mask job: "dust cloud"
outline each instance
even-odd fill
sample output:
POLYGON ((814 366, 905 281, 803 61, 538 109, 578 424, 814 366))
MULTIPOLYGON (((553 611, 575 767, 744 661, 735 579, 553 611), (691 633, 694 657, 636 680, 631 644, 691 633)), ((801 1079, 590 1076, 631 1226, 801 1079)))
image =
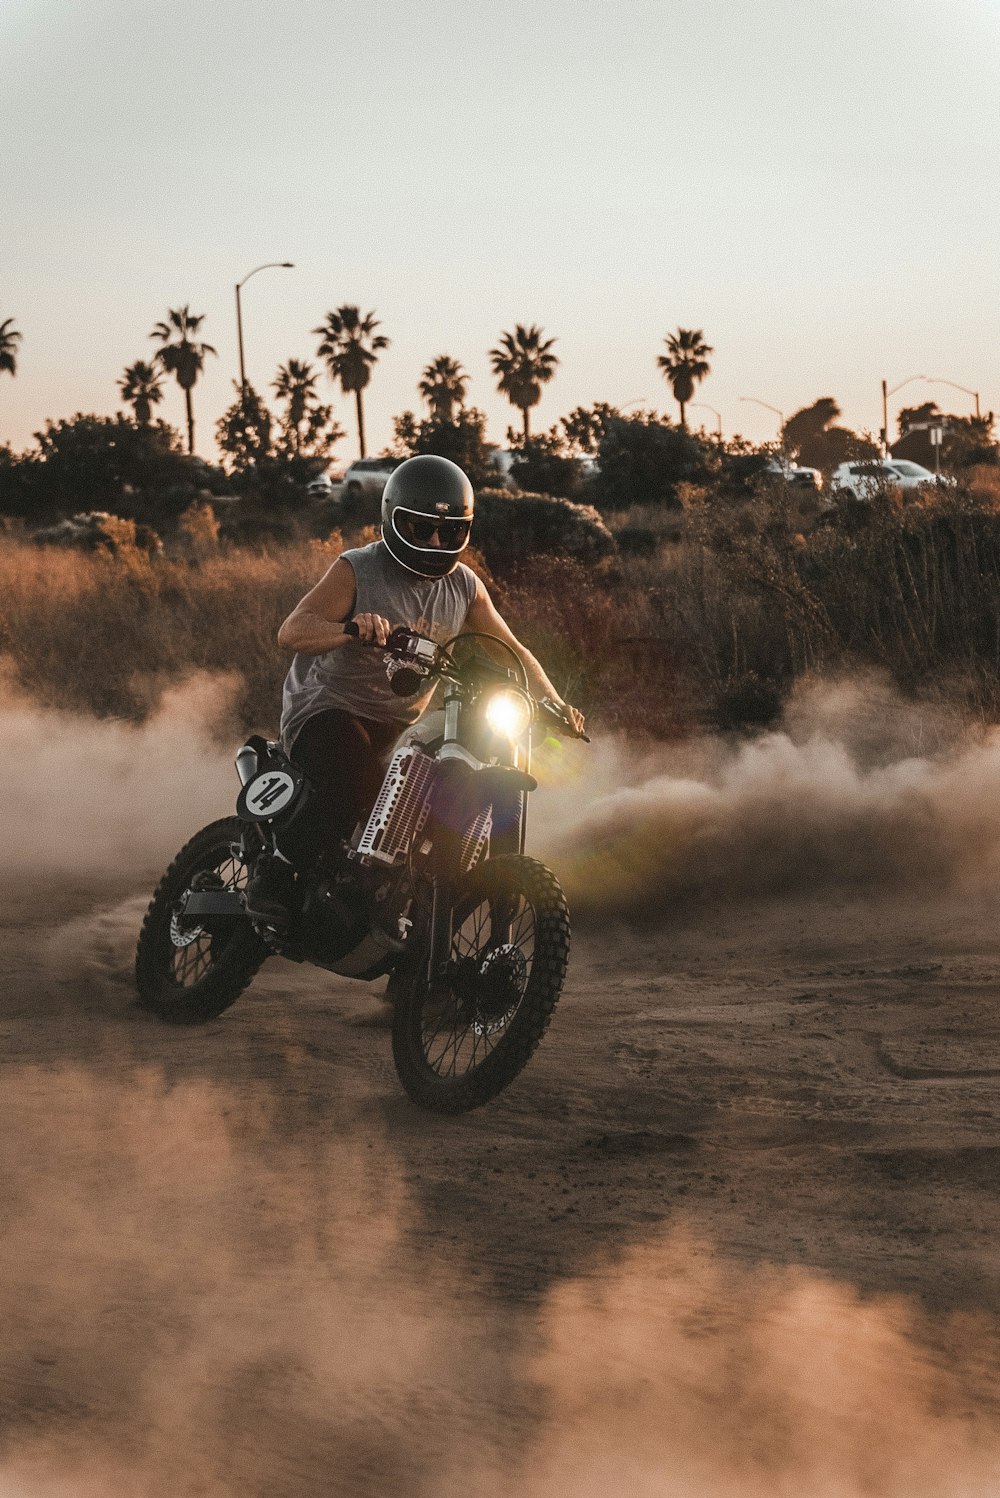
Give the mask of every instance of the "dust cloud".
MULTIPOLYGON (((108 1049, 109 1013, 131 1003, 128 963, 148 876, 205 820, 230 812, 236 781, 230 757, 204 729, 226 696, 224 686, 201 679, 172 695, 144 729, 63 717, 11 700, 1 710, 9 749, 7 838, 0 869, 94 880, 113 872, 135 878, 136 898, 72 921, 36 954, 8 1033, 20 1056, 60 984, 94 1031, 94 1063, 19 1064, 3 1055, 4 1128, 0 1131, 0 1409, 0 1498, 283 1498, 316 1493, 431 1498, 849 1498, 985 1498, 1000 1486, 996 1324, 985 1316, 927 1317, 901 1298, 861 1297, 845 1283, 805 1269, 740 1267, 717 1254, 692 1217, 677 1214, 609 1255, 591 1250, 537 1300, 489 1288, 453 1232, 406 1186, 398 1142, 363 1087, 332 1114, 316 1110, 308 1055, 272 1016, 269 1044, 281 1049, 281 1086, 251 1070, 255 1027, 239 1041, 238 1086, 217 1080, 225 1041, 209 1039, 184 1068, 151 1063, 139 1028, 108 1049)), ((610 740, 543 759, 530 846, 553 859, 578 907, 633 918, 662 912, 686 894, 731 898, 792 888, 978 886, 995 876, 1000 837, 1000 738, 901 703, 878 682, 808 689, 795 696, 780 731, 737 745, 704 740, 645 752, 610 740)), ((440 1123, 406 1121, 433 1156, 440 1123)))
POLYGON ((0 847, 0 879, 61 874, 95 877, 117 877, 163 867, 191 834, 210 820, 232 814, 239 785, 231 751, 220 749, 215 729, 228 714, 233 685, 224 678, 203 675, 165 693, 155 714, 141 726, 43 709, 5 687, 0 696, 0 738, 4 745, 4 834, 0 847))
POLYGON ((537 796, 536 845, 560 873, 576 912, 655 920, 686 900, 842 890, 952 892, 993 888, 1000 876, 1000 729, 958 723, 948 712, 902 702, 882 681, 807 685, 794 696, 779 730, 732 743, 714 737, 643 751, 621 740, 602 740, 589 751, 576 745, 556 749, 540 766, 547 790, 537 796))
MULTIPOLYGON (((644 749, 609 735, 589 747, 568 743, 535 756, 542 789, 532 800, 529 846, 558 869, 577 912, 654 919, 680 901, 707 897, 732 898, 826 889, 989 888, 1000 874, 1000 729, 969 726, 944 709, 906 703, 878 678, 806 685, 793 696, 779 730, 733 743, 709 737, 644 749)), ((223 679, 201 676, 166 694, 154 716, 141 727, 56 713, 6 695, 0 706, 0 728, 5 744, 5 836, 0 854, 0 878, 29 874, 130 875, 160 870, 198 826, 233 812, 238 785, 229 748, 222 748, 217 724, 227 713, 232 687, 223 679)))
POLYGON ((394 1162, 371 1128, 364 1137, 296 1135, 280 1120, 280 1099, 253 1083, 241 1095, 206 1080, 170 1085, 156 1069, 138 1069, 118 1082, 66 1065, 50 1070, 25 1068, 5 1080, 5 1123, 0 1148, 5 1225, 0 1247, 0 1313, 3 1323, 4 1422, 0 1439, 0 1493, 5 1498, 132 1495, 415 1492, 435 1452, 465 1440, 470 1389, 491 1400, 490 1371, 477 1375, 492 1317, 482 1305, 469 1311, 448 1288, 445 1261, 412 1261, 404 1238, 408 1209, 394 1162), (434 1443, 421 1429, 433 1423, 434 1443))
MULTIPOLYGON (((959 1320, 942 1330, 954 1340, 951 1352, 932 1351, 919 1316, 900 1299, 861 1300, 849 1287, 801 1270, 741 1270, 716 1258, 709 1245, 680 1225, 555 1289, 539 1314, 538 1347, 526 1370, 548 1415, 519 1472, 516 1489, 530 1498, 663 1498, 924 1498, 993 1493, 1000 1475, 1000 1434, 991 1405, 997 1344, 995 1329, 959 1320)), ((512 1487, 498 1474, 492 1493, 507 1496, 512 1487)))
POLYGON ((112 1081, 67 1064, 50 1070, 22 1068, 6 1081, 0 1171, 6 1215, 0 1255, 5 1420, 0 1441, 2 1498, 168 1498, 250 1498, 312 1493, 557 1498, 783 1498, 967 1498, 1000 1481, 1000 1434, 989 1390, 997 1333, 983 1321, 926 1322, 900 1299, 861 1299, 847 1287, 804 1270, 736 1268, 680 1221, 554 1287, 539 1306, 502 1307, 472 1283, 459 1254, 444 1245, 413 1249, 415 1215, 389 1141, 376 1130, 289 1130, 281 1097, 258 1082, 239 1092, 199 1079, 170 1085, 154 1067, 112 1081))

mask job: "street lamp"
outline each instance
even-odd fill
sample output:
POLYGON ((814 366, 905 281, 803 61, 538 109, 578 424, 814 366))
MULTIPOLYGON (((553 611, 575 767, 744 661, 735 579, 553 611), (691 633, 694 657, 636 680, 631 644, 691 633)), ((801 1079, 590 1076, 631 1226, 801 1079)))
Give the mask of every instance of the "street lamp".
POLYGON ((961 391, 974 398, 975 404, 975 415, 977 420, 980 419, 980 402, 979 393, 952 381, 938 377, 928 377, 928 382, 934 384, 943 384, 961 391))
POLYGON ((688 407, 693 408, 706 409, 716 416, 717 420, 717 439, 721 445, 723 435, 722 428, 722 420, 721 413, 706 403, 694 402, 690 402, 688 407))
POLYGON ((293 262, 269 262, 255 268, 244 277, 235 287, 238 341, 241 401, 245 395, 246 383, 240 295, 242 286, 253 276, 262 270, 269 268, 294 268, 293 262))
POLYGON ((927 377, 922 375, 917 375, 906 379, 890 389, 888 387, 885 379, 881 381, 883 418, 882 430, 883 450, 885 456, 889 451, 887 405, 888 398, 909 384, 920 381, 926 381, 927 377))
POLYGON ((773 412, 779 417, 779 437, 783 436, 784 420, 783 412, 778 408, 756 398, 744 397, 740 396, 739 400, 745 402, 756 404, 773 412))

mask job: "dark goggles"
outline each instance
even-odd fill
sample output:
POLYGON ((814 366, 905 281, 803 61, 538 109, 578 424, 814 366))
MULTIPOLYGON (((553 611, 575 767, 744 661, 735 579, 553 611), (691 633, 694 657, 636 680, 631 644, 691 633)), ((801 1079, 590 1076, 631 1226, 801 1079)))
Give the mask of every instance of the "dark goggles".
POLYGON ((447 551, 458 551, 464 548, 468 541, 471 528, 471 519, 463 518, 440 519, 397 508, 393 515, 393 524, 404 541, 419 548, 430 548, 434 537, 438 537, 439 549, 447 551))

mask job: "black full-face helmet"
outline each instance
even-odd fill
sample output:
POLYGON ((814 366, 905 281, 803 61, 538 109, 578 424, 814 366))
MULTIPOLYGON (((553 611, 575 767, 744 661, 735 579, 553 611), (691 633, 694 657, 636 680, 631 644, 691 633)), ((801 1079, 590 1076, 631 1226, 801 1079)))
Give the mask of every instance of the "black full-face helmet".
POLYGON ((433 455, 422 455, 408 459, 392 472, 383 493, 381 517, 383 541, 393 558, 411 572, 423 577, 438 578, 452 571, 468 543, 474 511, 474 493, 471 483, 462 469, 448 459, 433 455))

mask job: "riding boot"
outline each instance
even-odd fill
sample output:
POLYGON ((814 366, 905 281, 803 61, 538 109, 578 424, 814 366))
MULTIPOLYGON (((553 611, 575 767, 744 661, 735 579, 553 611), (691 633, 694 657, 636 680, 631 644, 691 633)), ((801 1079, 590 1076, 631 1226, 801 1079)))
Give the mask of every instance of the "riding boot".
POLYGON ((247 909, 252 916, 281 930, 289 924, 293 916, 296 902, 295 872, 293 866, 279 855, 263 852, 258 857, 246 888, 247 909))

